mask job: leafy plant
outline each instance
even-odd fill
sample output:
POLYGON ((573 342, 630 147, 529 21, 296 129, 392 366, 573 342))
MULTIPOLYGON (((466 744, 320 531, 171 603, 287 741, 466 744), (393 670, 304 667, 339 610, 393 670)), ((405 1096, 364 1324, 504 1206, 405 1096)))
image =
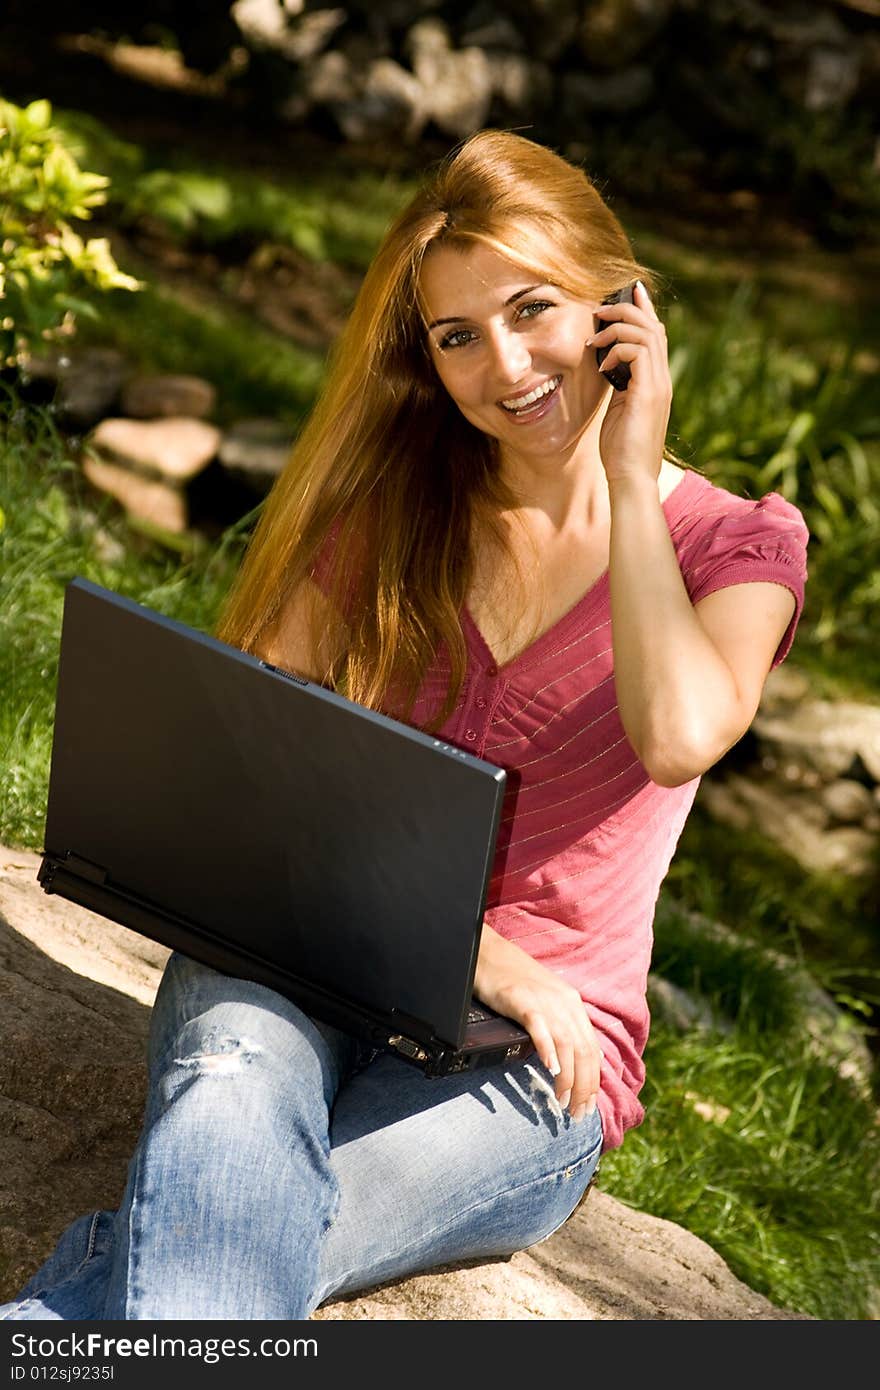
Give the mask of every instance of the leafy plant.
POLYGON ((775 490, 801 509, 811 536, 806 612, 799 639, 799 655, 818 664, 860 667, 863 682, 876 685, 880 680, 873 636, 880 569, 880 393, 875 372, 861 369, 854 344, 837 345, 826 356, 781 342, 767 325, 755 321, 752 286, 746 282, 732 297, 720 322, 700 326, 675 305, 669 313, 670 362, 675 388, 672 425, 677 446, 714 481, 736 493, 756 497, 775 490))
POLYGON ((76 314, 94 316, 96 312, 84 290, 139 289, 139 282, 118 269, 106 237, 83 238, 72 224, 90 219, 93 209, 106 202, 108 178, 81 168, 59 130, 52 125, 51 103, 39 99, 22 108, 0 99, 0 367, 14 366, 33 341, 73 329, 76 314))
POLYGON ((661 1023, 654 1027, 646 1051, 645 1124, 628 1134, 623 1147, 602 1158, 602 1188, 633 1207, 680 1224, 711 1245, 740 1279, 778 1305, 823 1319, 876 1319, 879 1294, 877 1272, 880 1253, 879 1156, 874 1102, 863 1097, 838 1068, 815 1058, 794 1032, 773 1032, 763 1037, 743 1019, 730 1034, 700 1028, 681 1035, 661 1023))
POLYGON ((181 241, 212 246, 228 243, 253 248, 269 243, 290 246, 314 261, 328 260, 359 270, 365 269, 387 225, 416 186, 411 180, 391 174, 378 176, 345 161, 344 150, 323 168, 303 168, 293 177, 274 169, 269 177, 257 170, 195 158, 185 149, 149 150, 120 139, 94 118, 80 111, 58 111, 56 118, 70 147, 111 180, 109 213, 125 228, 145 221, 163 226, 166 234, 181 241))
POLYGON ((77 574, 199 628, 210 631, 241 557, 245 534, 255 519, 248 513, 215 546, 194 546, 190 555, 183 557, 131 531, 119 507, 89 489, 47 409, 22 408, 13 389, 0 381, 0 493, 7 511, 6 529, 0 530, 0 769, 0 843, 40 848, 43 839, 62 610, 66 583, 77 574))

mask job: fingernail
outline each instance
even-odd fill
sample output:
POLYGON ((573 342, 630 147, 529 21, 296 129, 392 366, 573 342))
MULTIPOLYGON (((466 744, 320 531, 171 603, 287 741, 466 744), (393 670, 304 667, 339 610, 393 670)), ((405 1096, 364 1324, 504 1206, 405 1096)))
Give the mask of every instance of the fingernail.
POLYGON ((571 1115, 572 1122, 580 1123, 587 1112, 587 1108, 585 1104, 581 1104, 571 1115))
POLYGON ((546 1068, 553 1077, 557 1076, 560 1072, 561 1069, 558 1061, 554 1059, 550 1059, 545 1064, 546 1068))
POLYGON ((584 1108, 587 1114, 593 1114, 596 1109, 596 1098, 594 1096, 589 1099, 584 1108))
POLYGON ((562 1109, 565 1109, 568 1105, 571 1095, 571 1090, 569 1089, 558 1097, 559 1104, 562 1109))
POLYGON ((590 347, 594 340, 592 336, 585 341, 585 347, 590 347))

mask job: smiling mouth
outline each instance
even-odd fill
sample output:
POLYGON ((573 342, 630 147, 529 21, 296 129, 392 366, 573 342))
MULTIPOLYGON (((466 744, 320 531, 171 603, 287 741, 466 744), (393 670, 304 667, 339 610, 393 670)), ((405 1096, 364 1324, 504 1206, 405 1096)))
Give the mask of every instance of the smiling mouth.
POLYGON ((504 410, 510 414, 520 416, 534 411, 556 391, 561 383, 562 379, 561 375, 557 375, 533 390, 529 392, 514 398, 502 399, 499 403, 504 410))

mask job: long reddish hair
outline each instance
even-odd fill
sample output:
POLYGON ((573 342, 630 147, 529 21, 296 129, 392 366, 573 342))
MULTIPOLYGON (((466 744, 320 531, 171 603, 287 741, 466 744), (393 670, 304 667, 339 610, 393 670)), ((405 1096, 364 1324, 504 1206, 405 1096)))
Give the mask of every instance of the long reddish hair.
POLYGON ((492 519, 515 502, 499 476, 496 443, 467 422, 444 390, 430 359, 419 295, 420 272, 426 254, 437 245, 465 246, 478 241, 576 297, 598 301, 640 277, 650 288, 651 272, 637 263, 622 227, 586 174, 547 148, 507 131, 484 130, 471 137, 442 162, 391 225, 366 274, 350 317, 332 352, 322 393, 265 505, 217 628, 219 637, 245 650, 256 650, 284 604, 332 549, 328 589, 337 630, 321 632, 320 650, 329 653, 319 678, 362 704, 407 717, 431 660, 444 647, 450 672, 446 698, 430 724, 440 726, 457 700, 467 661, 459 617, 472 579, 472 543, 476 519, 502 539, 492 519))

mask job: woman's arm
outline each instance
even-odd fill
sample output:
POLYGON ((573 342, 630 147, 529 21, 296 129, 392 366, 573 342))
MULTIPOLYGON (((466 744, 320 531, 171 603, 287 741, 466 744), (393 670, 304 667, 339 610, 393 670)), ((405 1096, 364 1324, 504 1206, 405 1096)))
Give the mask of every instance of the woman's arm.
POLYGON ((627 361, 632 372, 628 391, 613 393, 601 428, 600 451, 608 482, 611 507, 610 580, 613 648, 618 705, 626 734, 653 780, 664 786, 679 785, 702 773, 742 736, 753 719, 772 660, 793 613, 795 602, 792 592, 774 583, 746 583, 718 591, 692 606, 682 577, 657 489, 672 396, 665 333, 645 288, 638 284, 632 305, 602 305, 597 315, 609 325, 594 336, 590 345, 611 345, 603 369, 627 361))
POLYGON ((581 996, 573 986, 484 923, 481 938, 474 984, 475 995, 495 1011, 520 1023, 531 1036, 538 1056, 555 1078, 555 1093, 561 1107, 568 1107, 572 1120, 579 1121, 594 1109, 599 1088, 602 1054, 581 996))
POLYGON ((766 675, 796 606, 792 591, 773 583, 743 583, 717 591, 692 606, 681 574, 655 483, 627 477, 611 485, 612 513, 610 575, 613 649, 618 706, 626 734, 654 782, 673 787, 704 773, 745 733, 756 713, 766 675))
POLYGON ((339 625, 330 602, 319 587, 309 579, 305 581, 283 602, 273 623, 262 635, 255 654, 270 663, 319 683, 330 664, 331 650, 331 633, 338 633, 339 625))

